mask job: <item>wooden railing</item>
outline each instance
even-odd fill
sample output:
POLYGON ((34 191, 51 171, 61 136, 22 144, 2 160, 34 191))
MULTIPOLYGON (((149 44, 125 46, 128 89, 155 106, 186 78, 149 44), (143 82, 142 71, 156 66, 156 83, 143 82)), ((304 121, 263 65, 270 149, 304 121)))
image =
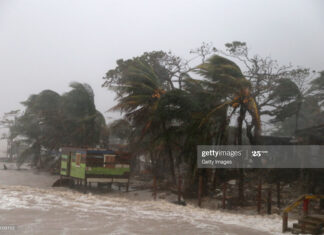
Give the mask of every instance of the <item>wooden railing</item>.
POLYGON ((309 200, 320 199, 324 199, 324 195, 303 195, 299 197, 295 200, 295 201, 286 207, 283 211, 283 217, 282 215, 283 220, 282 227, 282 231, 283 233, 289 230, 288 225, 288 213, 293 209, 303 203, 303 209, 304 215, 306 215, 308 214, 308 210, 309 200))

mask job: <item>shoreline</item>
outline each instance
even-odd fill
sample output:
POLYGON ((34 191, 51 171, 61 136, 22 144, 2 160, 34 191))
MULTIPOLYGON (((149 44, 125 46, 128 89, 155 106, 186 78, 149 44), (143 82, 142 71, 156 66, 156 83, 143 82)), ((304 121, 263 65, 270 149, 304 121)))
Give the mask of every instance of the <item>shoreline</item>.
MULTIPOLYGON (((131 186, 129 192, 125 192, 123 186, 121 191, 115 190, 119 188, 114 186, 111 192, 101 192, 97 190, 89 190, 86 194, 77 189, 72 189, 65 187, 50 187, 58 177, 47 172, 37 171, 27 169, 25 170, 16 170, 10 169, 6 170, 0 170, 0 176, 6 175, 8 182, 6 183, 1 182, 3 177, 0 178, 0 193, 9 192, 18 193, 23 192, 31 197, 34 195, 41 198, 53 196, 59 198, 63 201, 74 197, 85 198, 92 200, 99 204, 103 203, 108 200, 113 203, 118 203, 129 204, 139 206, 140 209, 150 207, 154 208, 160 213, 170 213, 170 215, 176 213, 177 216, 183 215, 186 218, 195 217, 200 221, 206 220, 209 224, 214 222, 221 226, 236 226, 232 228, 234 231, 249 230, 249 232, 242 232, 242 234, 258 234, 258 231, 264 234, 281 234, 281 216, 273 214, 271 215, 258 215, 243 209, 234 211, 218 209, 213 208, 211 201, 218 201, 214 199, 210 200, 203 198, 203 205, 200 209, 197 205, 197 199, 192 199, 186 200, 187 206, 178 205, 174 203, 177 199, 177 195, 171 192, 165 191, 157 191, 157 200, 153 200, 152 189, 138 189, 132 190, 131 186)), ((45 208, 51 206, 46 204, 45 208)), ((41 205, 38 206, 41 210, 41 205)))

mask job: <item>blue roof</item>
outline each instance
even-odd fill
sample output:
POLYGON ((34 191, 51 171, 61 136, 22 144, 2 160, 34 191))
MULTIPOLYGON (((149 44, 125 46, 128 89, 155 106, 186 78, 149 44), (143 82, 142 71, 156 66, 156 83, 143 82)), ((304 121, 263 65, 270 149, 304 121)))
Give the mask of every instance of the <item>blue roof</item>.
POLYGON ((101 154, 99 155, 104 154, 115 154, 115 152, 111 150, 87 150, 87 153, 94 154, 101 154))

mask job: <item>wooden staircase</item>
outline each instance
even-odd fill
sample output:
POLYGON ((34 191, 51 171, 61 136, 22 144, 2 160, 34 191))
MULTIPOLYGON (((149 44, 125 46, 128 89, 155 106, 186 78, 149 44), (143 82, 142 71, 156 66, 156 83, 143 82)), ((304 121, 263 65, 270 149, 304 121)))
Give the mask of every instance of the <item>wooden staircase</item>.
POLYGON ((324 199, 324 195, 301 195, 283 210, 282 219, 282 232, 284 233, 288 231, 290 231, 294 234, 323 234, 324 232, 324 215, 309 215, 308 211, 309 205, 309 201, 312 200, 317 200, 324 199), (303 211, 304 217, 300 218, 297 223, 293 224, 293 228, 289 228, 288 225, 288 213, 293 209, 302 204, 303 202, 303 211))
POLYGON ((324 230, 324 216, 322 215, 308 215, 303 217, 298 220, 298 223, 294 223, 293 226, 292 230, 291 230, 293 234, 323 234, 324 230))

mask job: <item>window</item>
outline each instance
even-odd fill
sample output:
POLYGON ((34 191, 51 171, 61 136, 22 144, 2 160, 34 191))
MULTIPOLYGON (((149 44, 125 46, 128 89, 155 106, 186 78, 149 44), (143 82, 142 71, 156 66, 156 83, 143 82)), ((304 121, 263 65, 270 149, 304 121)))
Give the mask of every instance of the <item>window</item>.
POLYGON ((104 167, 109 168, 114 168, 115 159, 115 155, 104 155, 104 167))

